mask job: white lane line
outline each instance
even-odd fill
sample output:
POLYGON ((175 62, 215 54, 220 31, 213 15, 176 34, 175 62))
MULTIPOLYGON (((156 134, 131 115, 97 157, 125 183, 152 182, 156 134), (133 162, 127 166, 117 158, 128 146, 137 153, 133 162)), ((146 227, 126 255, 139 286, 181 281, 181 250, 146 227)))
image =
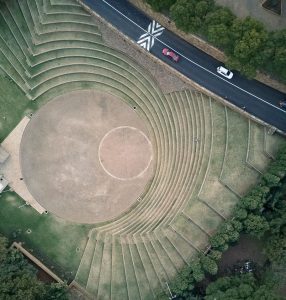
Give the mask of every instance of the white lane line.
POLYGON ((257 99, 260 100, 265 103, 283 112, 284 113, 286 113, 286 111, 279 107, 271 103, 270 103, 263 99, 248 91, 244 89, 225 79, 202 66, 185 56, 181 53, 177 51, 170 46, 159 39, 156 39, 162 44, 167 47, 174 51, 182 57, 184 58, 193 64, 216 77, 234 87, 257 99))
MULTIPOLYGON (((253 97, 271 106, 276 109, 282 111, 280 112, 286 113, 286 111, 285 111, 279 107, 275 106, 274 104, 270 103, 263 99, 240 87, 221 77, 216 74, 188 58, 181 53, 177 51, 173 48, 156 37, 153 37, 156 39, 164 45, 171 49, 190 62, 202 69, 223 81, 253 97)), ((146 33, 147 33, 147 31, 135 22, 118 10, 105 0, 102 0, 102 1, 125 18, 131 22, 133 24, 142 30, 146 33)))
POLYGON ((111 5, 111 4, 104 0, 101 1, 103 2, 109 6, 114 10, 117 12, 132 23, 139 28, 145 32, 147 32, 147 31, 135 22, 129 18, 117 9, 111 5))

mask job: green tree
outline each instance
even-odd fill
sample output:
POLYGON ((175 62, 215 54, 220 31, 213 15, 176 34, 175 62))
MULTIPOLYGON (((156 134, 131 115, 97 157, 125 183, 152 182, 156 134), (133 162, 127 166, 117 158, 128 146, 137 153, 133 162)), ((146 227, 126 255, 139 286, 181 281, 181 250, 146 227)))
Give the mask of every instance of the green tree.
POLYGON ((274 187, 276 187, 280 185, 280 177, 277 176, 269 173, 267 172, 262 178, 262 183, 271 188, 274 187))
POLYGON ((213 0, 203 0, 199 1, 195 0, 177 0, 175 4, 171 8, 170 13, 171 17, 175 22, 177 27, 182 30, 186 32, 204 32, 205 28, 205 24, 204 20, 208 12, 212 11, 214 8, 214 4, 213 0))
MULTIPOLYGON (((234 216, 236 219, 241 221, 246 219, 248 215, 248 213, 246 209, 241 207, 237 207, 234 211, 234 216)), ((240 203, 239 204, 240 206, 240 203)))
POLYGON ((234 229, 236 231, 241 232, 243 228, 242 223, 238 220, 233 219, 233 220, 230 221, 230 223, 234 229))
POLYGON ((11 250, 8 254, 6 260, 1 263, 0 268, 0 295, 5 299, 18 300, 26 299, 30 300, 37 299, 41 299, 41 297, 45 291, 44 285, 36 279, 35 271, 27 262, 23 257, 22 254, 15 250, 11 250))
POLYGON ((249 214, 247 219, 244 220, 244 231, 249 234, 250 234, 259 238, 261 238, 268 229, 269 231, 269 224, 264 216, 252 214, 249 214))
POLYGON ((286 46, 285 48, 286 42, 286 29, 285 29, 273 32, 270 33, 269 38, 267 43, 268 55, 266 65, 266 69, 271 72, 275 72, 285 80, 286 80, 286 46))
POLYGON ((177 1, 175 0, 146 0, 147 3, 151 5, 152 9, 154 9, 156 11, 160 11, 169 10, 172 5, 177 1))
POLYGON ((53 283, 50 285, 46 285, 44 294, 42 297, 43 299, 54 300, 68 300, 67 287, 66 285, 58 283, 53 283))
POLYGON ((222 252, 217 250, 211 250, 209 254, 208 254, 210 258, 216 261, 219 261, 220 260, 222 256, 222 252))
POLYGON ((253 195, 249 195, 242 198, 241 201, 240 205, 249 211, 251 210, 255 210, 260 208, 261 209, 263 205, 263 203, 261 199, 261 197, 253 195))
MULTIPOLYGON (((286 201, 284 200, 280 200, 280 202, 276 202, 272 211, 268 212, 267 211, 266 218, 268 219, 270 227, 270 230, 272 234, 282 234, 286 235, 286 201)), ((279 201, 279 197, 278 200, 276 201, 279 201)))
POLYGON ((254 211, 259 212, 267 201, 267 197, 269 196, 270 187, 266 186, 265 181, 260 184, 252 189, 246 196, 242 198, 238 205, 240 207, 244 209, 248 212, 254 211))
POLYGON ((207 27, 206 33, 208 40, 216 45, 216 46, 224 48, 225 49, 223 50, 228 52, 231 39, 230 32, 229 28, 232 26, 233 21, 235 17, 229 9, 224 7, 219 7, 216 9, 208 13, 205 18, 206 27, 207 27))
POLYGON ((286 234, 286 215, 285 211, 284 214, 279 215, 281 216, 272 217, 274 218, 269 221, 270 230, 272 234, 286 234))
POLYGON ((208 40, 216 46, 217 46, 224 49, 225 51, 229 47, 230 43, 229 26, 228 28, 225 24, 216 24, 218 25, 213 25, 208 27, 207 29, 207 33, 206 33, 208 40))
POLYGON ((259 300, 263 299, 268 300, 283 300, 284 297, 282 298, 278 295, 272 285, 266 284, 265 284, 258 287, 257 288, 254 292, 252 296, 252 299, 255 300, 259 300))
POLYGON ((233 242, 237 241, 239 238, 239 233, 242 229, 242 225, 239 221, 235 220, 226 220, 219 228, 218 233, 220 233, 223 237, 226 243, 233 242))
POLYGON ((192 271, 193 277, 194 278, 196 282, 198 282, 202 281, 205 277, 205 276, 201 263, 199 259, 195 259, 195 260, 191 262, 190 267, 192 271))
POLYGON ((211 258, 210 256, 206 255, 201 255, 200 257, 200 261, 203 269, 208 273, 212 275, 213 275, 217 274, 218 268, 216 261, 211 258))
POLYGON ((277 160, 271 164, 270 168, 268 170, 269 173, 273 174, 282 178, 286 175, 286 160, 280 159, 282 160, 277 160))
POLYGON ((184 297, 188 296, 190 292, 194 289, 194 279, 192 275, 192 271, 190 267, 188 266, 182 270, 180 271, 173 282, 172 282, 170 287, 173 293, 174 293, 178 296, 184 297))
POLYGON ((214 248, 216 250, 225 251, 227 248, 227 243, 222 233, 217 233, 211 237, 210 238, 210 243, 213 249, 214 248))
POLYGON ((270 262, 273 263, 284 266, 286 266, 286 236, 279 234, 275 234, 277 235, 272 235, 266 239, 265 247, 264 248, 264 252, 267 256, 270 262))
POLYGON ((6 237, 0 235, 0 263, 2 262, 6 259, 8 251, 7 246, 8 246, 8 242, 7 238, 4 238, 6 237))
POLYGON ((46 285, 39 281, 36 276, 36 270, 23 256, 20 252, 14 249, 8 250, 7 248, 8 242, 6 238, 0 235, 0 291, 1 299, 10 300, 50 300, 54 299, 61 300, 67 300, 67 289, 65 285, 56 284, 46 285))
POLYGON ((171 7, 170 11, 170 15, 173 20, 178 28, 186 32, 190 31, 189 30, 189 25, 191 21, 191 19, 194 15, 195 5, 193 1, 183 0, 179 0, 171 7))
POLYGON ((231 68, 233 68, 239 71, 247 77, 252 78, 256 75, 256 69, 264 64, 264 57, 259 54, 262 53, 268 38, 268 34, 263 25, 259 22, 249 17, 243 19, 236 19, 230 29, 232 49, 230 47, 229 58, 227 65, 231 68))
POLYGON ((207 14, 205 18, 205 21, 208 26, 210 26, 222 24, 228 27, 232 26, 233 22, 235 18, 234 14, 227 8, 225 7, 215 7, 217 8, 207 14))
POLYGON ((250 300, 259 300, 263 299, 268 300, 277 300, 281 298, 275 294, 274 288, 272 284, 260 284, 251 273, 246 274, 227 277, 223 277, 216 280, 216 281, 209 284, 206 290, 205 300, 212 300, 216 299, 223 300, 241 300, 245 299, 250 300))

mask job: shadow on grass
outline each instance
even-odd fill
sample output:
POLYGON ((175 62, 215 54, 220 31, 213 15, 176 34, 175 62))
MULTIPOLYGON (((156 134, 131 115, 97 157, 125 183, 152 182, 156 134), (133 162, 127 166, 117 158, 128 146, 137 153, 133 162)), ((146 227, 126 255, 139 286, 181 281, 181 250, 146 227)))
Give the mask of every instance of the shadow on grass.
POLYGON ((88 237, 88 232, 94 225, 79 224, 66 221, 50 214, 46 215, 37 213, 34 209, 29 206, 23 206, 24 201, 15 193, 5 192, 0 197, 1 204, 0 215, 0 233, 4 234, 11 241, 23 242, 23 247, 29 251, 58 275, 63 280, 71 281, 74 277, 83 254, 88 237))

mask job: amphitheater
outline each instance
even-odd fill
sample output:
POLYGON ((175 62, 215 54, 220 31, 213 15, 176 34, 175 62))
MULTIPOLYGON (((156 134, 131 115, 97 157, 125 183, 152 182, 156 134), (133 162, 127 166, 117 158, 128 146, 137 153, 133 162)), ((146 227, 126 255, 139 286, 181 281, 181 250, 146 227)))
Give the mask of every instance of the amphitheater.
MULTIPOLYGON (((0 75, 17 85, 20 93, 14 110, 21 109, 22 117, 27 111, 35 112, 24 135, 22 146, 22 168, 27 177, 26 184, 36 198, 50 213, 75 222, 93 224, 74 278, 94 299, 153 299, 163 290, 168 293, 166 283, 170 283, 179 270, 200 252, 204 252, 208 245, 208 240, 222 221, 230 216, 232 209, 237 202, 257 180, 274 156, 281 139, 275 135, 269 135, 266 129, 198 91, 189 89, 164 93, 152 75, 128 55, 106 44, 94 19, 75 0, 10 0, 0 4, 0 75), (64 191, 73 189, 75 183, 83 198, 72 198, 76 191, 61 197, 58 185, 48 195, 44 187, 52 183, 47 176, 56 176, 54 182, 58 183, 63 168, 60 164, 42 177, 45 167, 38 168, 43 156, 47 158, 49 151, 58 152, 60 156, 51 155, 44 165, 63 159, 67 148, 61 148, 61 130, 56 139, 53 133, 57 130, 51 125, 68 120, 69 107, 74 107, 76 101, 78 126, 87 127, 87 131, 77 133, 78 137, 65 147, 77 149, 79 139, 84 145, 86 133, 89 139, 98 137, 98 119, 103 122, 98 113, 99 105, 94 107, 92 99, 102 98, 101 105, 106 104, 103 99, 112 98, 116 106, 124 105, 129 117, 120 117, 117 109, 113 110, 105 130, 94 144, 95 149, 109 132, 116 128, 135 128, 124 134, 129 136, 136 129, 143 134, 130 142, 137 146, 141 136, 142 146, 133 149, 132 155, 126 150, 126 157, 116 156, 122 144, 120 136, 112 137, 110 143, 102 146, 106 151, 95 150, 101 155, 107 169, 102 185, 114 176, 119 178, 108 186, 127 184, 121 198, 113 199, 120 189, 109 196, 106 206, 100 204, 90 207, 84 203, 89 194, 97 193, 100 184, 93 185, 92 178, 73 183, 81 177, 88 178, 93 166, 90 161, 85 161, 89 169, 82 168, 80 162, 85 156, 93 157, 88 142, 86 148, 80 148, 83 153, 83 158, 77 158, 76 167, 84 169, 80 175, 66 169, 64 176, 70 175, 72 183, 61 187, 64 191), (61 109, 61 118, 54 115, 58 108, 53 109, 54 116, 45 112, 58 101, 64 101, 69 104, 61 109), (139 169, 129 169, 128 161, 134 160, 133 153, 138 153, 139 169), (135 177, 141 182, 137 189, 127 186, 135 177), (73 204, 78 214, 64 215, 73 204), (86 106, 86 94, 95 93, 86 106), (126 163, 117 169, 113 166, 120 160, 126 163), (30 102, 26 107, 22 107, 20 101, 30 102), (32 156, 37 158, 31 167, 32 156), (60 205, 61 198, 65 199, 64 205, 60 205), (43 121, 46 127, 41 132, 43 121), (124 203, 122 207, 113 205, 124 203)), ((1 86, 1 97, 7 100, 10 96, 5 88, 1 86)), ((75 123, 72 128, 73 135, 78 127, 75 123)), ((5 125, 1 117, 0 130, 5 125)), ((69 121, 63 126, 68 129, 69 121)), ((94 168, 101 169, 97 163, 94 168)))

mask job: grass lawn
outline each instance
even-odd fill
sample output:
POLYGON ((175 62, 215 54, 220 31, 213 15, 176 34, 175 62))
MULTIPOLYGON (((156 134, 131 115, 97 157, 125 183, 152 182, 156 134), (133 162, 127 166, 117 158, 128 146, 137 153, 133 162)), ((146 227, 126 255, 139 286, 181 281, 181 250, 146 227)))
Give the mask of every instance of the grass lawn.
POLYGON ((54 266, 57 274, 61 277, 67 279, 73 278, 79 264, 87 239, 87 235, 91 225, 76 224, 68 222, 50 214, 46 215, 41 215, 29 206, 22 206, 24 203, 22 199, 18 197, 16 193, 4 192, 0 198, 1 203, 0 218, 0 232, 6 236, 11 240, 24 242, 24 248, 32 252, 38 259, 42 260, 49 267, 54 266), (32 233, 26 233, 29 228, 32 233))
POLYGON ((11 131, 20 121, 23 117, 23 116, 29 112, 29 107, 31 103, 22 91, 18 88, 16 84, 0 73, 0 133, 0 141, 1 143, 4 139, 11 131))
POLYGON ((255 166, 259 171, 264 172, 266 169, 271 160, 270 157, 266 156, 265 152, 260 150, 265 148, 264 147, 264 143, 267 138, 267 134, 266 133, 260 125, 253 123, 251 123, 250 130, 250 141, 249 145, 248 162, 255 166))
POLYGON ((228 119, 228 136, 227 149, 225 155, 224 163, 221 178, 223 182, 230 186, 236 192, 240 195, 244 195, 251 186, 255 185, 258 179, 260 174, 247 166, 246 163, 247 151, 249 135, 249 122, 246 118, 242 118, 240 114, 236 112, 229 110, 227 115, 228 119))

